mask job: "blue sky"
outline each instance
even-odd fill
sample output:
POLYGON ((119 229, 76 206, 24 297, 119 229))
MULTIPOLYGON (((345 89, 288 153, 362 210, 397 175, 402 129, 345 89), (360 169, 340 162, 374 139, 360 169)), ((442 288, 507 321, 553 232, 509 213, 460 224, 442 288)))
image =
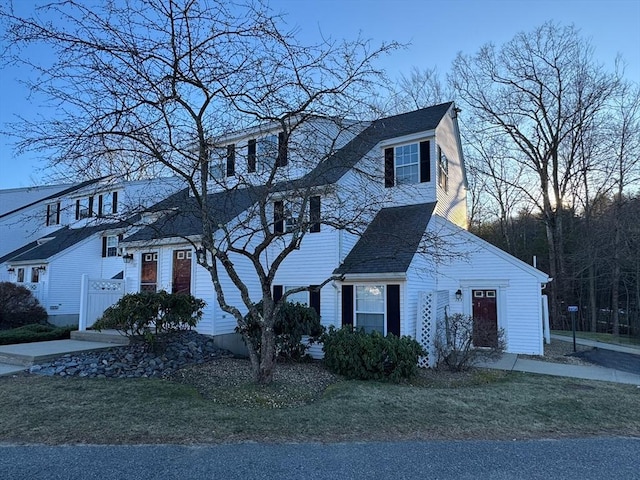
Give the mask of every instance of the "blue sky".
MULTIPOLYGON (((421 69, 436 67, 442 75, 449 70, 452 61, 458 52, 474 54, 482 44, 489 42, 499 45, 509 40, 518 32, 531 30, 551 19, 564 25, 573 24, 593 43, 597 60, 611 68, 617 54, 621 54, 627 63, 627 77, 640 83, 640 0, 269 0, 274 11, 285 13, 288 27, 298 27, 298 37, 305 43, 314 43, 322 35, 340 39, 353 39, 360 33, 363 37, 378 42, 394 40, 411 45, 384 58, 380 64, 392 79, 407 73, 415 66, 421 69)), ((16 157, 7 137, 0 135, 0 189, 24 187, 43 183, 43 172, 38 171, 42 165, 29 156, 16 157)), ((13 69, 2 69, 0 73, 0 120, 3 126, 18 114, 29 116, 38 109, 38 104, 27 98, 28 93, 18 82, 19 77, 28 73, 13 69)), ((34 0, 13 0, 24 10, 41 2, 34 0)))

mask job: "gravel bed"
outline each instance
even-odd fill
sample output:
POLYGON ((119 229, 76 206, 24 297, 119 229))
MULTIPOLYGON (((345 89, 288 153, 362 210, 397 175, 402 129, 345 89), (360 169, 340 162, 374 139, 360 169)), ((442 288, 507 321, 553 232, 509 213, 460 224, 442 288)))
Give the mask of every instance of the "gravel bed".
POLYGON ((173 334, 159 341, 165 340, 156 351, 149 348, 142 342, 135 342, 126 346, 119 346, 104 350, 83 353, 67 354, 48 363, 33 366, 29 368, 30 373, 49 376, 58 376, 100 378, 162 378, 170 375, 177 370, 187 365, 202 364, 215 359, 232 356, 231 353, 215 346, 211 337, 199 334, 193 331, 187 331, 173 334))

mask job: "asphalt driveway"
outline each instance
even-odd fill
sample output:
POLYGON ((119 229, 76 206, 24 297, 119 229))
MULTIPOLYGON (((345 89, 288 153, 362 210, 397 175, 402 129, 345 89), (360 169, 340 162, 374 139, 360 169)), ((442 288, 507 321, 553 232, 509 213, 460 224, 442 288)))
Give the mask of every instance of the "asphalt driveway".
POLYGON ((571 355, 603 367, 619 370, 640 375, 640 355, 633 354, 598 348, 575 353, 571 355))

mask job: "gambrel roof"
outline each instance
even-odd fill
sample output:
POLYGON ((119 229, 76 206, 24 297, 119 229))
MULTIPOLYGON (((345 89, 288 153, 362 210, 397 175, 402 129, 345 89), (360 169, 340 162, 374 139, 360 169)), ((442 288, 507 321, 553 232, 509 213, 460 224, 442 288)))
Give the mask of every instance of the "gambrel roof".
POLYGON ((402 273, 407 271, 412 260, 425 233, 436 203, 425 203, 421 204, 386 208, 380 210, 348 255, 341 266, 334 270, 335 275, 359 274, 402 273))

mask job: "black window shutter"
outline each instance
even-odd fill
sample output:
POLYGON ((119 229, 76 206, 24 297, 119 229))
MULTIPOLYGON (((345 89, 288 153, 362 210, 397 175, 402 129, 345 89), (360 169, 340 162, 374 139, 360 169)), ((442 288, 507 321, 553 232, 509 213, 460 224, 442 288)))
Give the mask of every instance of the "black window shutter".
POLYGON ((50 224, 49 220, 50 216, 50 211, 51 205, 47 205, 46 214, 46 226, 49 226, 50 224))
POLYGON ((93 216, 93 209, 94 197, 92 196, 90 197, 89 198, 89 211, 88 216, 91 217, 93 216))
POLYGON ((77 221, 80 217, 80 199, 76 200, 76 205, 75 218, 77 221))
POLYGON ((353 326, 354 298, 354 291, 352 285, 342 285, 342 326, 349 325, 353 326))
POLYGON ((56 206, 56 225, 59 225, 60 223, 60 216, 61 204, 59 201, 56 206))
POLYGON ((282 298, 283 294, 283 286, 281 285, 273 285, 273 298, 274 302, 277 302, 282 298))
POLYGON ((320 317, 320 298, 321 292, 319 286, 315 285, 311 285, 310 296, 310 307, 314 309, 320 317))
POLYGON ((103 214, 103 195, 99 195, 98 208, 98 216, 102 216, 103 214))
POLYGON ((288 163, 288 158, 287 137, 284 132, 279 132, 278 137, 278 153, 276 165, 279 167, 282 166, 286 166, 288 163))
POLYGON ((420 143, 420 182, 422 183, 430 181, 430 141, 424 141, 420 143))
POLYGON ((235 144, 231 144, 227 146, 226 169, 226 176, 235 176, 235 144))
POLYGON ((123 238, 123 234, 119 234, 118 237, 118 243, 122 242, 123 238))
POLYGON ((397 336, 400 336, 400 285, 391 284, 393 285, 387 285, 387 334, 391 333, 397 336))
POLYGON ((112 213, 117 213, 117 208, 118 192, 113 192, 112 203, 112 213))
POLYGON ((310 232, 315 233, 320 232, 321 225, 320 220, 320 196, 312 196, 309 201, 310 213, 309 217, 310 225, 310 232))
POLYGON ((102 257, 106 257, 107 255, 107 238, 108 237, 104 236, 102 238, 102 257))
POLYGON ((248 142, 247 158, 248 164, 248 173, 252 173, 256 171, 256 140, 251 138, 248 142))
POLYGON ((274 201, 274 233, 284 233, 284 205, 283 201, 274 201))
POLYGON ((394 187, 394 148, 386 148, 384 153, 385 159, 384 163, 385 179, 385 188, 394 187))

